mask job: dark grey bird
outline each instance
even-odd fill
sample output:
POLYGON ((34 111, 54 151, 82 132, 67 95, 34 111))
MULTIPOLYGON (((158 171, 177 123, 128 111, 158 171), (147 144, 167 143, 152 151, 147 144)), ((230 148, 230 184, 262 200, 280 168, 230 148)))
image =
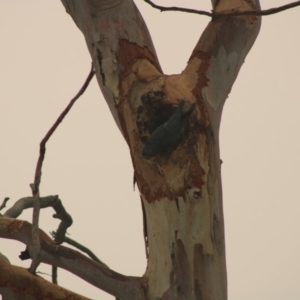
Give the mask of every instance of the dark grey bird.
POLYGON ((184 113, 182 110, 186 100, 182 100, 175 111, 170 117, 167 122, 166 122, 155 129, 149 138, 146 142, 142 152, 142 154, 145 158, 149 158, 154 156, 158 154, 164 154, 170 152, 175 149, 175 148, 180 141, 180 135, 181 131, 187 123, 189 117, 192 113, 195 107, 195 103, 191 105, 190 109, 184 113))

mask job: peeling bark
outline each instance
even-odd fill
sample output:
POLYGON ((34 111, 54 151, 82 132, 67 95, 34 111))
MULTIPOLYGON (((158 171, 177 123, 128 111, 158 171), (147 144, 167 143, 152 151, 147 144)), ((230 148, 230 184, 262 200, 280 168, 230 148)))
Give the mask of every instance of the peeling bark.
MULTIPOLYGON (((138 187, 142 197, 144 212, 146 216, 146 237, 149 254, 147 270, 144 276, 144 286, 147 293, 147 299, 188 299, 223 300, 227 299, 224 228, 221 182, 221 167, 219 153, 219 129, 223 106, 241 66, 259 31, 261 18, 252 16, 244 17, 224 18, 211 21, 202 35, 192 54, 185 70, 179 75, 166 76, 162 74, 149 34, 137 10, 131 1, 118 1, 119 7, 103 10, 104 0, 100 6, 91 6, 89 1, 81 1, 80 6, 73 1, 63 0, 64 4, 72 8, 68 11, 84 35, 93 60, 97 67, 98 81, 107 101, 113 98, 111 110, 129 146, 138 187), (141 155, 145 142, 154 130, 168 119, 182 98, 187 101, 186 108, 196 102, 196 108, 189 121, 179 146, 167 154, 161 153, 147 160, 141 155), (79 11, 78 6, 84 7, 83 12, 94 9, 96 18, 83 18, 88 15, 79 11), (101 28, 98 24, 105 24, 109 32, 101 28), (103 55, 95 55, 95 46, 103 55)), ((215 11, 220 12, 239 10, 259 9, 258 1, 243 0, 229 1, 215 1, 215 11)))
POLYGON ((70 0, 61 0, 67 11, 71 16, 76 24, 83 33, 96 70, 97 79, 100 87, 117 125, 124 135, 124 126, 121 128, 122 116, 116 108, 121 102, 124 96, 124 86, 122 86, 120 79, 128 74, 128 70, 132 70, 132 65, 137 60, 145 57, 150 64, 148 68, 143 68, 143 72, 152 72, 150 69, 161 70, 150 35, 142 17, 136 7, 133 1, 129 0, 105 0, 107 1, 89 0, 80 1, 70 0))
MULTIPOLYGON (((198 300, 227 300, 224 226, 219 145, 219 128, 224 104, 241 67, 258 34, 260 27, 260 17, 254 16, 224 17, 211 20, 198 42, 185 69, 180 75, 163 75, 148 29, 132 0, 62 0, 63 4, 84 36, 95 68, 99 85, 113 116, 129 147, 137 183, 141 195, 146 227, 144 231, 148 257, 148 266, 143 278, 126 277, 88 259, 77 252, 54 244, 44 233, 40 232, 42 261, 67 269, 98 287, 122 299, 173 300, 177 299, 198 300), (142 152, 146 141, 156 128, 166 122, 183 99, 185 99, 183 110, 187 111, 193 104, 197 105, 185 128, 180 133, 180 143, 166 153, 160 153, 148 159, 143 158, 142 152)), ((27 232, 29 224, 25 222, 0 218, 0 236, 22 240, 31 249, 32 243, 27 232)), ((259 0, 213 0, 213 10, 218 13, 259 9, 259 0)))

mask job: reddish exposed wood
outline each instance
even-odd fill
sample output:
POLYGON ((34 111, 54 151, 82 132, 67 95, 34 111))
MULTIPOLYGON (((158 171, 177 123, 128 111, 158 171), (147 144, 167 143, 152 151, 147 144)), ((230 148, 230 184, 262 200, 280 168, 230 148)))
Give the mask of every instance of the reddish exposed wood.
POLYGON ((195 48, 190 58, 188 63, 192 62, 193 58, 197 58, 201 60, 201 64, 200 65, 198 69, 197 67, 197 82, 195 86, 192 91, 192 92, 194 96, 197 100, 197 104, 200 110, 202 118, 201 120, 203 124, 207 124, 208 122, 208 116, 207 109, 204 103, 204 101, 202 95, 202 89, 207 86, 209 81, 207 77, 206 78, 207 71, 209 67, 210 61, 210 55, 207 53, 202 51, 195 48))
POLYGON ((187 182, 187 184, 186 189, 194 187, 194 188, 198 188, 201 190, 203 185, 205 184, 204 178, 206 173, 204 169, 201 166, 199 162, 196 158, 197 157, 193 156, 189 163, 190 163, 189 178, 189 179, 187 182))
MULTIPOLYGON (((206 172, 204 168, 197 157, 197 148, 195 148, 197 141, 201 141, 201 147, 206 149, 207 147, 206 141, 207 141, 205 133, 199 128, 201 127, 190 127, 191 132, 186 140, 172 153, 168 156, 164 157, 159 157, 149 162, 143 161, 143 167, 142 171, 136 168, 135 169, 136 176, 139 188, 141 193, 147 200, 150 203, 165 197, 171 200, 173 200, 178 197, 185 197, 187 189, 193 187, 201 190, 206 181, 206 172), (178 181, 173 182, 175 177, 178 177, 178 181)), ((199 122, 198 121, 195 116, 192 124, 199 122)), ((204 153, 209 150, 203 150, 204 153)))
MULTIPOLYGON (((59 267, 69 271, 97 287, 111 294, 121 297, 125 300, 138 299, 144 299, 144 292, 141 285, 141 279, 138 277, 125 276, 113 271, 103 264, 92 260, 79 252, 61 245, 56 245, 54 241, 41 230, 39 230, 39 236, 41 243, 41 250, 39 258, 41 262, 59 267)), ((32 252, 31 224, 25 221, 10 219, 12 218, 0 217, 0 238, 13 239, 25 243, 31 255, 32 252)), ((43 298, 33 298, 36 299, 45 299, 43 298)))
MULTIPOLYGON (((147 230, 147 245, 149 249, 149 257, 147 269, 143 279, 147 299, 185 299, 226 300, 227 294, 224 230, 220 168, 219 137, 219 128, 223 106, 246 55, 254 42, 260 28, 260 19, 251 17, 224 18, 214 19, 208 25, 196 46, 184 71, 178 75, 165 76, 161 72, 152 43, 142 19, 130 0, 126 0, 113 10, 102 10, 99 14, 95 13, 93 20, 85 20, 78 6, 89 7, 89 1, 83 0, 79 3, 73 0, 62 0, 72 4, 70 12, 85 36, 93 59, 97 59, 92 44, 100 54, 97 72, 99 82, 106 98, 111 101, 110 108, 129 146, 137 182, 143 201, 147 230), (147 140, 155 128, 166 121, 174 109, 184 98, 186 102, 184 112, 195 102, 196 107, 191 116, 178 146, 167 153, 161 153, 147 160, 142 155, 142 150, 147 140), (143 96, 150 92, 163 95, 149 99, 151 109, 147 108, 148 103, 143 102, 143 96), (142 31, 137 25, 144 26, 142 31), (94 26, 85 26, 87 22, 94 26), (156 121, 157 115, 162 119, 156 121)), ((213 2, 216 13, 220 13, 235 10, 253 9, 253 5, 258 6, 258 1, 233 1, 221 0, 213 2)), ((103 0, 106 4, 111 2, 103 0)))
MULTIPOLYGON (((120 39, 119 44, 119 50, 117 55, 117 59, 119 64, 121 68, 121 71, 119 75, 119 96, 122 100, 124 96, 124 91, 122 85, 123 81, 129 73, 133 71, 132 68, 133 64, 139 59, 145 59, 152 63, 158 71, 162 73, 161 68, 157 59, 146 46, 142 47, 134 43, 124 39, 120 39)), ((146 79, 144 78, 137 78, 143 81, 146 79)))
POLYGON ((73 300, 88 300, 88 298, 77 294, 73 292, 56 285, 54 285, 42 278, 36 275, 32 275, 27 269, 11 265, 3 260, 0 259, 0 292, 3 296, 8 295, 14 295, 14 299, 45 299, 52 300, 50 299, 73 300))

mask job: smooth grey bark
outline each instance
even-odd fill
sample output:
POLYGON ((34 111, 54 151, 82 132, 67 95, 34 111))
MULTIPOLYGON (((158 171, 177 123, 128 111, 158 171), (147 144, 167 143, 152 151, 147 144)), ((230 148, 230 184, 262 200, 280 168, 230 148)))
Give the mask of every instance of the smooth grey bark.
MULTIPOLYGON (((258 34, 260 27, 260 17, 248 16, 213 19, 207 26, 195 48, 185 69, 180 75, 163 76, 146 26, 132 1, 85 1, 63 0, 65 7, 85 37, 87 45, 96 68, 99 85, 116 121, 130 149, 136 179, 142 198, 146 221, 146 238, 149 255, 147 270, 143 277, 143 283, 147 299, 188 299, 223 300, 227 299, 224 226, 221 177, 221 165, 219 147, 219 129, 223 106, 247 54, 251 48, 258 34), (187 99, 187 106, 196 103, 196 108, 189 122, 189 129, 181 144, 168 155, 159 155, 147 160, 141 155, 146 140, 151 134, 151 130, 144 124, 150 124, 155 115, 177 105, 183 99, 187 99)), ((260 9, 258 1, 242 0, 230 1, 229 0, 212 1, 214 12, 225 12, 260 9)))

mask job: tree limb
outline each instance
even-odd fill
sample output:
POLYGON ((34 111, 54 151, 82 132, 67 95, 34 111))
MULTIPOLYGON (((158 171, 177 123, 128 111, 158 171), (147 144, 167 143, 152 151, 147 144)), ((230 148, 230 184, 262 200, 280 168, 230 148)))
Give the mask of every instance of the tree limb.
MULTIPOLYGON (((63 240, 63 242, 64 242, 76 248, 85 253, 92 259, 97 262, 102 264, 107 267, 109 267, 104 263, 88 248, 74 240, 70 238, 65 236, 63 240)), ((53 231, 54 232, 51 232, 52 237, 54 237, 55 238, 57 233, 53 231)))
POLYGON ((197 14, 204 15, 212 17, 213 15, 213 13, 201 10, 192 9, 180 7, 173 6, 171 7, 166 7, 158 5, 154 3, 150 0, 143 0, 151 6, 155 8, 160 10, 161 12, 166 11, 179 11, 184 12, 197 14))
MULTIPOLYGON (((71 226, 73 221, 71 216, 67 212, 62 204, 61 200, 56 196, 49 196, 40 198, 40 204, 41 208, 46 208, 52 206, 56 213, 52 216, 61 220, 55 236, 55 241, 58 243, 62 243, 66 233, 67 228, 71 226)), ((26 197, 19 200, 9 209, 5 212, 4 216, 8 217, 15 218, 22 214, 23 210, 29 208, 33 207, 33 197, 26 197)), ((57 267, 52 265, 52 282, 57 285, 57 267)))
MULTIPOLYGON (((123 300, 128 300, 137 299, 142 300, 146 299, 142 285, 142 279, 138 277, 125 276, 114 271, 99 263, 94 261, 77 251, 57 244, 43 231, 39 228, 39 237, 41 249, 39 258, 41 262, 62 268, 69 271, 79 277, 93 285, 123 300)), ((32 255, 33 245, 31 232, 32 226, 29 222, 5 217, 0 217, 0 237, 19 241, 27 245, 30 255, 32 255)), ((44 299, 42 298, 34 298, 37 299, 44 299)))
POLYGON ((119 1, 103 0, 105 1, 85 0, 78 1, 70 0, 61 0, 67 11, 83 34, 96 70, 97 80, 114 119, 126 140, 128 136, 125 126, 127 120, 124 120, 123 107, 126 101, 122 101, 127 97, 126 93, 137 76, 142 82, 147 82, 161 76, 162 72, 152 40, 144 20, 136 6, 133 0, 119 1), (131 73, 129 81, 127 79, 131 73))
MULTIPOLYGON (((32 224, 33 222, 32 229, 33 253, 32 257, 32 261, 29 270, 32 274, 34 274, 39 264, 40 243, 38 235, 39 223, 40 204, 39 189, 39 182, 35 184, 30 184, 33 196, 33 211, 32 224)), ((41 176, 41 172, 39 177, 40 178, 41 176)))
POLYGON ((297 6, 300 6, 300 1, 293 2, 282 6, 265 10, 257 11, 252 10, 246 11, 237 11, 229 13, 228 12, 224 13, 207 12, 207 11, 192 9, 180 7, 173 6, 171 7, 166 7, 158 5, 157 5, 150 0, 143 0, 147 3, 153 7, 160 10, 161 12, 166 11, 180 11, 184 12, 197 14, 201 15, 205 15, 210 17, 219 18, 223 17, 240 16, 250 15, 259 16, 264 16, 273 14, 281 12, 285 10, 293 8, 297 6))
MULTIPOLYGON (((52 216, 55 218, 61 220, 58 228, 56 232, 55 241, 57 243, 62 243, 66 232, 67 228, 71 226, 73 221, 71 216, 67 212, 64 207, 61 201, 57 195, 53 196, 40 197, 40 207, 42 208, 53 207, 56 213, 52 216)), ((9 209, 5 212, 3 216, 11 218, 16 218, 21 215, 24 209, 31 208, 33 207, 34 199, 33 197, 24 197, 19 200, 9 209)))
POLYGON ((30 267, 30 272, 34 273, 39 263, 39 257, 38 259, 40 249, 39 248, 40 243, 38 239, 38 223, 39 219, 40 203, 39 186, 41 181, 43 160, 44 160, 46 149, 46 144, 54 132, 70 110, 78 98, 84 93, 95 73, 94 71, 93 64, 92 64, 90 72, 85 82, 77 94, 73 98, 65 109, 61 114, 42 140, 40 144, 40 151, 35 173, 34 183, 30 184, 32 190, 32 194, 34 199, 33 204, 33 216, 32 233, 34 249, 32 263, 30 267))
POLYGON ((9 197, 5 197, 0 207, 0 211, 4 208, 6 207, 6 203, 8 202, 10 198, 9 197))
POLYGON ((221 17, 238 16, 252 15, 253 16, 265 16, 270 15, 281 12, 285 10, 290 9, 295 7, 300 6, 300 1, 296 1, 285 5, 274 8, 258 11, 254 11, 248 10, 250 11, 237 11, 230 13, 223 13, 215 14, 214 16, 217 18, 221 17))
POLYGON ((57 266, 52 266, 52 273, 51 275, 52 279, 52 283, 57 285, 58 283, 57 279, 58 275, 58 270, 57 266))
POLYGON ((32 275, 27 269, 12 265, 4 260, 0 260, 0 293, 4 300, 21 300, 25 299, 29 300, 44 299, 63 299, 84 300, 88 300, 90 299, 80 295, 73 292, 58 286, 52 284, 43 278, 36 275, 32 275))

